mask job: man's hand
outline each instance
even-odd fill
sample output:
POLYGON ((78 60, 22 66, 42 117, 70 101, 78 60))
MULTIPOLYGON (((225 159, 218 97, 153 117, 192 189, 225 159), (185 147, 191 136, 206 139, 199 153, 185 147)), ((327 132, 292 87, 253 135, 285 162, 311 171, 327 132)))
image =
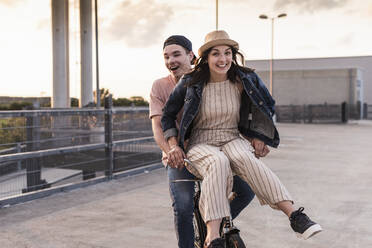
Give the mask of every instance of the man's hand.
POLYGON ((257 158, 264 157, 270 152, 269 148, 265 144, 264 142, 256 138, 253 138, 251 142, 252 145, 255 150, 255 152, 254 153, 257 158))
POLYGON ((186 156, 182 149, 177 145, 173 145, 167 154, 168 160, 168 165, 173 168, 177 168, 182 169, 184 165, 184 160, 182 159, 186 158, 186 156))

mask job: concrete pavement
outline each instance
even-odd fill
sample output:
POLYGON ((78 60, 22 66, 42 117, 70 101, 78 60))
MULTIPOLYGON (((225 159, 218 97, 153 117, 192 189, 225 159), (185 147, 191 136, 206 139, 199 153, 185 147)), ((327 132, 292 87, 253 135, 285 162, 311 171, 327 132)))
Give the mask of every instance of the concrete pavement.
MULTIPOLYGON (((294 197, 296 206, 304 206, 306 212, 324 228, 324 232, 306 241, 298 240, 290 228, 288 220, 282 213, 259 205, 256 198, 241 214, 234 223, 241 229, 241 235, 249 248, 311 248, 361 248, 372 247, 372 121, 363 121, 344 125, 324 125, 282 124, 278 125, 282 140, 280 148, 273 150, 264 161, 279 177, 294 197)), ((6 208, 0 209, 0 248, 62 248, 73 247, 84 248, 102 247, 177 248, 165 171, 161 169, 145 174, 111 181, 59 194, 6 208)))

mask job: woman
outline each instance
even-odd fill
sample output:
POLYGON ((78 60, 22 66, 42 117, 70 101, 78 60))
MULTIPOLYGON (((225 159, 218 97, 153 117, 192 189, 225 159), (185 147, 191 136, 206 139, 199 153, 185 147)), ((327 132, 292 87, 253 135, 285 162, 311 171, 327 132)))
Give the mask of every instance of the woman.
POLYGON ((294 209, 292 198, 275 174, 256 157, 266 152, 265 145, 277 147, 279 143, 279 135, 272 119, 274 112, 274 102, 263 83, 251 69, 239 65, 237 61, 237 55, 244 61, 242 54, 238 52, 239 46, 237 42, 230 39, 225 31, 220 30, 212 32, 206 35, 205 42, 199 49, 199 57, 193 71, 182 78, 170 96, 163 112, 162 123, 164 134, 171 148, 168 154, 169 163, 182 166, 183 160, 186 156, 184 152, 184 141, 188 142, 186 153, 192 164, 186 167, 189 171, 203 180, 200 207, 207 229, 206 247, 222 247, 222 241, 219 237, 219 227, 223 217, 229 217, 230 211, 227 197, 231 190, 231 180, 233 173, 239 176, 249 184, 258 197, 261 204, 267 204, 274 209, 281 210, 289 217, 292 229, 299 235, 305 239, 322 230, 320 226, 309 219, 303 212, 303 208, 294 209), (184 108, 179 135, 176 127, 175 121, 178 112, 184 108), (256 156, 250 151, 254 150, 256 156))

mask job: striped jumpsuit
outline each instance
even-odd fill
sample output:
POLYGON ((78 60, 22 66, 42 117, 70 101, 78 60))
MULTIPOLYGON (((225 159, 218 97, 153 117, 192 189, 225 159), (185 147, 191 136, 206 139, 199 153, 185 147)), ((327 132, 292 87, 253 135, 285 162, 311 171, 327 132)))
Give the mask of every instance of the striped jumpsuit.
POLYGON ((188 145, 186 150, 188 159, 193 163, 186 167, 191 173, 203 180, 199 207, 205 222, 230 216, 228 197, 232 189, 232 180, 233 174, 239 176, 250 185, 262 205, 269 204, 272 208, 277 209, 276 204, 277 202, 288 200, 293 202, 290 195, 281 183, 278 178, 262 161, 257 159, 253 153, 253 148, 250 143, 240 135, 238 130, 239 114, 241 94, 236 83, 232 83, 228 80, 226 81, 206 84, 203 91, 201 103, 198 114, 195 118, 188 145))

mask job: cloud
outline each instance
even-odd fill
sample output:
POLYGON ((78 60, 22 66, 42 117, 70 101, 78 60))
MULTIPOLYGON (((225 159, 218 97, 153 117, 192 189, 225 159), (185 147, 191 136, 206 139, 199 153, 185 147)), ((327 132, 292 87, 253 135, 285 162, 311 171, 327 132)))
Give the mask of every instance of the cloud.
POLYGON ((351 6, 345 10, 344 14, 347 16, 352 16, 350 15, 356 16, 360 18, 368 18, 368 19, 372 18, 372 2, 371 2, 367 4, 362 0, 354 0, 351 6))
POLYGON ((305 13, 304 12, 314 13, 315 11, 322 10, 328 10, 342 7, 346 5, 350 0, 276 0, 274 6, 275 9, 282 9, 288 7, 288 6, 297 8, 299 12, 305 13))
POLYGON ((21 2, 23 0, 0 0, 0 5, 4 5, 9 7, 14 6, 21 2))
POLYGON ((148 47, 155 43, 158 43, 167 24, 170 20, 174 13, 173 9, 169 5, 162 3, 157 3, 153 0, 141 0, 134 2, 129 0, 121 3, 116 8, 112 18, 108 22, 108 27, 103 32, 109 36, 113 40, 122 40, 130 47, 148 47))
POLYGON ((350 33, 348 34, 347 34, 343 36, 338 40, 337 45, 341 45, 348 46, 352 44, 354 39, 355 35, 354 33, 350 33))
POLYGON ((51 20, 49 19, 43 18, 45 19, 38 20, 36 24, 36 28, 39 29, 50 29, 51 27, 51 20))
POLYGON ((372 17, 372 3, 370 3, 367 11, 367 15, 372 17))

